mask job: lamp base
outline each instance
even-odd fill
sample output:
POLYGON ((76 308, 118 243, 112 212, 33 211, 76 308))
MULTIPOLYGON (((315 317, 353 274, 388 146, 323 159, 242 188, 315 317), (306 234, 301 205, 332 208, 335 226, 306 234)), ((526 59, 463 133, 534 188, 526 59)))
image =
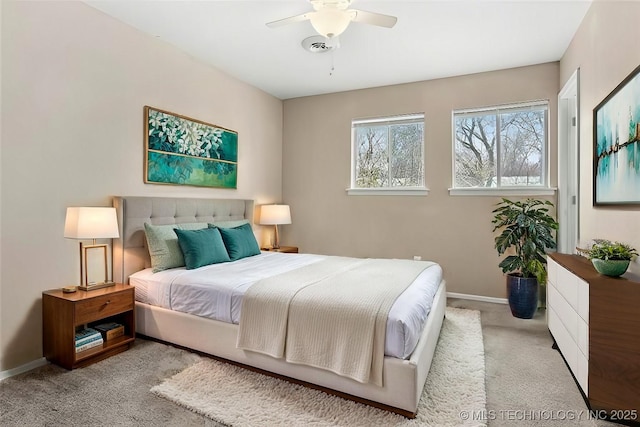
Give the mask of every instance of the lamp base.
POLYGON ((109 281, 104 281, 106 282, 98 283, 90 283, 86 285, 82 285, 78 286, 78 289, 86 291, 90 291, 92 290, 104 288, 112 286, 115 286, 115 282, 109 281))

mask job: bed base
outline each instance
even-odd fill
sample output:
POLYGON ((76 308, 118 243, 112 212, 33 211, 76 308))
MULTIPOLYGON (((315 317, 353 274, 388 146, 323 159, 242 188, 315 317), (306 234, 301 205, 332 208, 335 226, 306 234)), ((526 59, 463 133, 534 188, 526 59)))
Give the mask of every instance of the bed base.
POLYGON ((436 294, 431 311, 422 334, 411 357, 407 360, 388 357, 384 357, 383 378, 384 387, 361 383, 325 370, 303 365, 291 364, 283 360, 257 353, 236 349, 238 325, 231 324, 136 302, 136 333, 210 355, 239 365, 325 391, 346 398, 394 412, 413 419, 417 412, 417 408, 432 361, 444 317, 446 305, 446 283, 442 281, 436 294))
MULTIPOLYGON (((388 357, 384 359, 383 387, 360 383, 327 371, 303 365, 297 365, 261 354, 236 349, 237 326, 201 317, 173 311, 136 302, 136 329, 137 333, 268 372, 314 385, 371 404, 411 417, 415 416, 418 404, 432 361, 444 316, 446 304, 446 286, 443 280, 437 292, 433 306, 420 339, 410 359, 404 360, 388 357)), ((231 221, 245 219, 253 224, 254 212, 254 201, 239 199, 202 199, 192 198, 117 196, 112 201, 117 210, 120 237, 113 240, 113 272, 115 281, 127 284, 129 275, 150 265, 149 256, 144 233, 144 223, 160 225, 196 222, 210 222, 231 221)))

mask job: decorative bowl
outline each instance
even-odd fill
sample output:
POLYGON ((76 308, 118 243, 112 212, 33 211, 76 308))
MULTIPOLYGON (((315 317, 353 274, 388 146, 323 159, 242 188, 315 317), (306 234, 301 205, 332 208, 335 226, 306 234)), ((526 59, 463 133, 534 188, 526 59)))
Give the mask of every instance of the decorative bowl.
POLYGON ((605 260, 593 258, 591 260, 594 267, 599 273, 605 275, 613 277, 617 277, 625 273, 629 265, 630 261, 628 260, 605 260))

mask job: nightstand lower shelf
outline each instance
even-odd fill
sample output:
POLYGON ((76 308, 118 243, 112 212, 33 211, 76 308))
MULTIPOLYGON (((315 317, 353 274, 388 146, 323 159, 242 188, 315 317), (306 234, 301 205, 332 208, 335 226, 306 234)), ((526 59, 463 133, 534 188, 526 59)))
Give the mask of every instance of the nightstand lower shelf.
POLYGON ((112 339, 105 342, 102 346, 98 346, 75 354, 75 362, 72 367, 73 368, 82 367, 91 364, 127 350, 135 339, 133 336, 128 335, 112 339))

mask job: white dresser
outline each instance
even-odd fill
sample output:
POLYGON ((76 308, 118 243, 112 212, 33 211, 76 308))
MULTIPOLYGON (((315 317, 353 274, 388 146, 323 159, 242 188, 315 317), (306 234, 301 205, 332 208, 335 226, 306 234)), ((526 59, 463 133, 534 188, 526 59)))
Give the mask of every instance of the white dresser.
POLYGON ((591 409, 606 412, 612 420, 639 422, 640 416, 640 277, 628 273, 619 278, 612 278, 598 274, 589 260, 581 256, 553 253, 548 256, 547 309, 548 326, 558 348, 586 398, 591 409))
POLYGON ((575 275, 552 259, 548 259, 547 305, 548 327, 574 376, 585 395, 588 395, 589 345, 589 284, 575 275))

